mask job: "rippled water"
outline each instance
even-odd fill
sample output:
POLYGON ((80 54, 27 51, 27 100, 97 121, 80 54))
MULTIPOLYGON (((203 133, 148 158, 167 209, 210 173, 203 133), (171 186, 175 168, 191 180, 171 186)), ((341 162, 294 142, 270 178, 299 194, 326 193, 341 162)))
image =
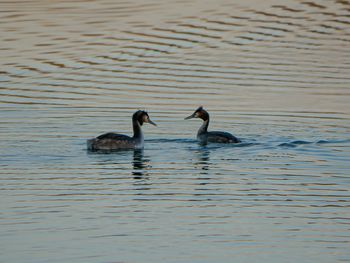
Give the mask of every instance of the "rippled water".
POLYGON ((350 89, 350 2, 341 0, 327 1, 224 0, 214 1, 27 1, 0 2, 1 43, 0 96, 0 262, 349 262, 350 224, 350 89), (128 151, 106 154, 86 152, 86 139, 109 131, 131 134, 131 114, 138 109, 147 109, 158 127, 147 125, 143 128, 146 138, 144 151, 128 151), (198 145, 194 138, 201 121, 183 121, 200 105, 204 105, 211 115, 210 129, 229 131, 244 141, 236 145, 198 145))

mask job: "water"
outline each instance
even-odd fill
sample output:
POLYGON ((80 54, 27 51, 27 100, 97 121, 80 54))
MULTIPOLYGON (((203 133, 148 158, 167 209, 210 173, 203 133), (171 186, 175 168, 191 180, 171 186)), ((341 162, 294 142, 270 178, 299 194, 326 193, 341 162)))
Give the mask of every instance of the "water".
POLYGON ((349 262, 350 218, 350 165, 350 52, 350 4, 346 1, 276 1, 272 0, 218 1, 40 1, 7 1, 0 3, 1 40, 0 105, 0 197, 0 262, 325 262, 349 262), (131 114, 138 109, 147 109, 151 118, 159 127, 144 125, 145 150, 104 154, 86 152, 85 140, 111 130, 131 134, 131 114), (241 144, 200 146, 194 139, 200 120, 183 121, 201 104, 211 113, 210 129, 228 131, 243 140, 241 144))

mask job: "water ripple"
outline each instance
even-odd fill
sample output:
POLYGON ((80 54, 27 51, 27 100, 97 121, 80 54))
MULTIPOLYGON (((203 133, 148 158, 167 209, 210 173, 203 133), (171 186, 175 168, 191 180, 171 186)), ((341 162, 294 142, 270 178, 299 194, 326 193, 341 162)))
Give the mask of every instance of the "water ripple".
POLYGON ((350 145, 349 76, 350 65, 349 2, 342 0, 285 1, 280 3, 272 1, 149 1, 43 1, 2 1, 0 13, 1 30, 0 113, 0 186, 1 200, 0 219, 2 248, 1 259, 5 262, 41 261, 160 262, 203 262, 256 261, 277 262, 279 258, 302 262, 332 262, 349 261, 348 244, 349 172, 350 145), (143 126, 146 148, 142 151, 86 152, 86 139, 108 131, 132 135, 131 114, 138 109, 146 109, 159 127, 143 126), (196 133, 201 124, 200 120, 184 121, 201 104, 210 112, 211 121, 208 129, 232 132, 243 141, 238 144, 210 144, 202 147, 196 140, 196 133))

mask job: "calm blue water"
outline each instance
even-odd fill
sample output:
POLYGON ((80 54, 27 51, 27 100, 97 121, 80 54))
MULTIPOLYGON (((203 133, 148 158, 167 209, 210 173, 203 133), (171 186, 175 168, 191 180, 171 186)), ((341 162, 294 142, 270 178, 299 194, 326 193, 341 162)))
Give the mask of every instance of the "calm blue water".
POLYGON ((0 2, 1 40, 0 107, 0 262, 284 262, 350 262, 349 244, 350 240, 350 101, 349 4, 345 1, 282 2, 266 1, 216 1, 212 3, 194 2, 149 1, 144 3, 133 1, 102 1, 52 1, 0 2), (145 146, 143 151, 123 151, 108 153, 91 153, 86 150, 86 139, 111 131, 131 134, 131 115, 138 109, 146 109, 158 127, 144 124, 145 146), (204 105, 211 115, 210 130, 228 131, 241 139, 242 143, 229 145, 211 144, 202 147, 195 139, 201 120, 184 120, 200 105, 204 105))

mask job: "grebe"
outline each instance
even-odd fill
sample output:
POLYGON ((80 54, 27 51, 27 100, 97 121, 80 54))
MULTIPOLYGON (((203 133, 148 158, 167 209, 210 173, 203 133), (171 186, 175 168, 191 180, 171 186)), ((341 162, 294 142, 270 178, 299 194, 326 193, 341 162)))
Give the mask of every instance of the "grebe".
POLYGON ((134 134, 132 138, 126 135, 113 133, 106 133, 99 136, 95 138, 87 140, 87 144, 88 150, 107 150, 130 149, 142 149, 144 145, 144 137, 141 128, 144 122, 149 123, 155 126, 157 125, 150 120, 148 113, 144 111, 139 110, 134 113, 132 117, 133 129, 134 134))
POLYGON ((221 143, 238 143, 241 141, 240 140, 231 134, 227 132, 215 131, 208 132, 207 130, 209 125, 209 113, 200 106, 193 114, 185 118, 185 120, 195 118, 200 118, 204 121, 202 125, 199 129, 197 135, 197 139, 203 144, 207 144, 208 142, 221 143))

